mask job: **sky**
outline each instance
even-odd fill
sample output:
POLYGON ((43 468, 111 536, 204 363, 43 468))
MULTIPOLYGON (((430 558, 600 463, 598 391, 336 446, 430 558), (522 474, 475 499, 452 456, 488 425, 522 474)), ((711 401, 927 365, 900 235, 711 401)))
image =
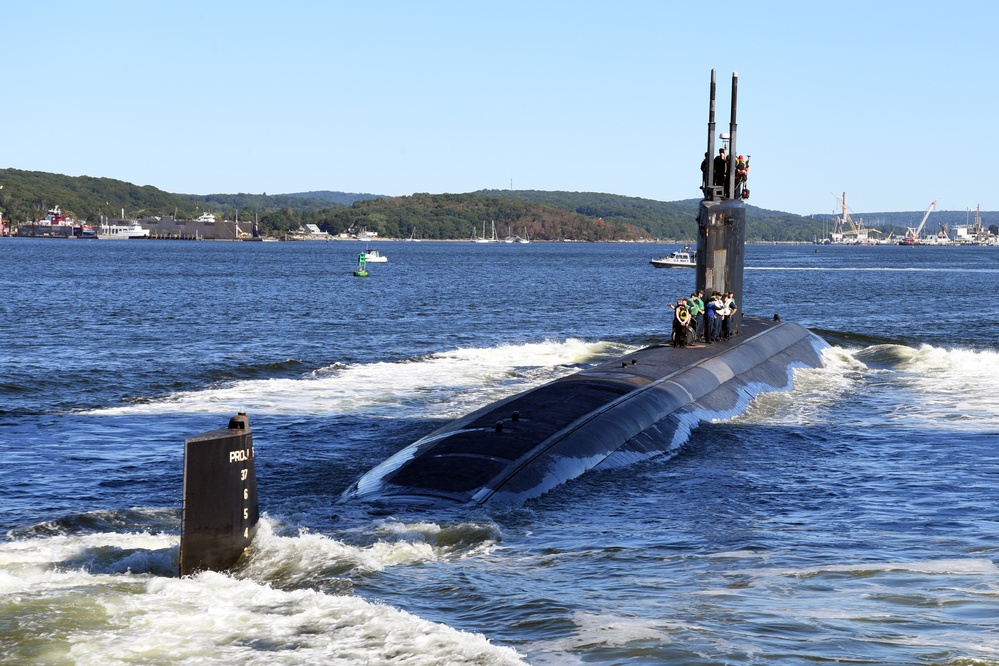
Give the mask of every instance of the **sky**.
POLYGON ((112 178, 183 194, 308 192, 322 190, 389 195, 519 189, 601 192, 664 201, 701 198, 699 165, 707 146, 708 96, 711 69, 718 74, 717 133, 728 129, 732 73, 739 72, 737 152, 751 155, 750 204, 803 215, 838 211, 844 191, 851 212, 924 211, 935 198, 938 210, 999 210, 999 190, 988 153, 999 88, 996 39, 999 3, 988 1, 687 2, 661 1, 378 1, 46 1, 0 0, 0 168, 112 178))

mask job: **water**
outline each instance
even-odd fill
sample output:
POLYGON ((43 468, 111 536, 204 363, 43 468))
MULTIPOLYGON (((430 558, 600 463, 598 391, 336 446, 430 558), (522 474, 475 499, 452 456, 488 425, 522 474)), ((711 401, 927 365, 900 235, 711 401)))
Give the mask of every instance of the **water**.
POLYGON ((0 545, 0 663, 152 664, 583 664, 797 664, 830 661, 860 664, 999 664, 999 528, 997 524, 999 404, 999 250, 988 248, 749 246, 744 311, 799 321, 833 342, 822 369, 798 371, 793 392, 763 396, 740 418, 697 427, 677 456, 586 475, 521 508, 483 507, 388 514, 337 501, 342 490, 366 470, 445 421, 502 397, 667 337, 664 302, 692 289, 693 271, 653 269, 647 261, 675 248, 630 244, 378 243, 390 263, 371 266, 368 280, 352 278, 357 243, 205 243, 1 240, 0 255, 0 545), (247 411, 254 430, 263 521, 251 555, 230 575, 176 576, 183 438, 224 425, 239 410, 247 411))

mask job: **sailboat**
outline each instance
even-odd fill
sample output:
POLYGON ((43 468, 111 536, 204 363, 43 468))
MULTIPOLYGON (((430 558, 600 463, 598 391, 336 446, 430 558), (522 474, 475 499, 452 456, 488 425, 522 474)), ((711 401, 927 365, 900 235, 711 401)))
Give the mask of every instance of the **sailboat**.
POLYGON ((526 244, 531 242, 528 236, 528 234, 525 226, 525 231, 523 237, 518 238, 518 243, 526 244))
POLYGON ((414 235, 416 230, 414 225, 410 238, 405 240, 412 242, 419 242, 422 240, 414 235))
POLYGON ((495 222, 492 222, 492 237, 487 239, 485 236, 485 223, 483 220, 482 235, 480 238, 476 238, 474 242, 479 243, 492 243, 497 241, 496 237, 495 226, 495 222))

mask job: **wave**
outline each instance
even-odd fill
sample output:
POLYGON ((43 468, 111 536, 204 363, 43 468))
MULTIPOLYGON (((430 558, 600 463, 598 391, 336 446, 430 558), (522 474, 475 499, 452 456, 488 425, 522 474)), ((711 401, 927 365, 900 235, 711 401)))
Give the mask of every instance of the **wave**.
POLYGON ((88 414, 99 415, 186 413, 231 414, 240 411, 257 414, 338 414, 363 412, 374 417, 392 417, 453 418, 481 405, 573 371, 581 364, 592 363, 626 353, 631 347, 609 342, 590 343, 572 338, 565 340, 481 348, 465 348, 398 362, 381 362, 333 365, 296 378, 271 378, 236 381, 197 391, 179 392, 170 396, 143 400, 127 405, 93 410, 88 414))
POLYGON ((750 411, 739 419, 750 422, 811 425, 816 423, 849 422, 857 428, 895 423, 911 428, 976 432, 999 432, 999 352, 970 350, 961 348, 949 349, 928 345, 916 347, 894 344, 876 344, 859 348, 830 347, 823 352, 823 368, 797 370, 794 389, 788 393, 767 394, 758 397, 750 411))
POLYGON ((356 538, 362 544, 353 544, 303 529, 289 535, 283 535, 281 522, 265 516, 259 524, 257 535, 237 574, 286 589, 308 587, 337 589, 336 579, 382 571, 393 566, 443 561, 455 558, 488 553, 500 538, 498 527, 492 524, 461 523, 443 526, 430 522, 406 523, 390 519, 343 535, 356 538))
POLYGON ((264 378, 269 377, 289 375, 295 373, 301 372, 304 363, 297 359, 290 358, 283 361, 241 365, 228 365, 223 369, 219 369, 212 371, 217 381, 264 378))
POLYGON ((123 530, 135 525, 143 525, 145 529, 154 532, 179 532, 181 516, 178 509, 133 507, 128 509, 100 510, 70 514, 59 518, 8 531, 7 536, 12 539, 27 539, 45 537, 75 535, 116 531, 123 530))
POLYGON ((35 646, 43 639, 51 656, 81 664, 107 663, 111 654, 116 662, 227 663, 333 663, 356 664, 397 662, 417 665, 446 663, 491 664, 524 664, 524 660, 511 648, 492 645, 485 637, 426 620, 387 605, 299 584, 352 573, 356 575, 398 564, 438 560, 454 552, 453 540, 467 548, 488 544, 494 537, 492 527, 471 525, 443 528, 430 524, 384 524, 375 534, 375 543, 357 547, 319 535, 277 536, 272 521, 265 518, 248 560, 232 575, 208 572, 181 579, 162 572, 171 565, 175 573, 179 547, 177 535, 138 533, 107 533, 25 539, 0 544, 0 596, 17 605, 18 616, 32 615, 31 625, 0 629, 0 662, 18 662, 39 657, 35 646))
MULTIPOLYGON (((251 547, 233 570, 233 577, 251 579, 285 588, 322 585, 328 577, 382 571, 392 566, 445 560, 488 553, 502 537, 496 524, 461 522, 444 526, 428 521, 404 522, 397 519, 386 519, 343 531, 343 537, 353 539, 358 543, 350 543, 291 526, 281 519, 263 514, 251 547)), ((104 575, 125 573, 177 577, 179 562, 179 517, 175 509, 134 509, 127 511, 96 511, 86 518, 70 517, 55 526, 50 522, 7 533, 8 541, 0 544, 0 572, 26 567, 54 571, 76 570, 94 575, 104 575), (171 531, 159 532, 164 516, 169 516, 171 531), (93 527, 102 521, 105 529, 119 531, 95 531, 93 527)))

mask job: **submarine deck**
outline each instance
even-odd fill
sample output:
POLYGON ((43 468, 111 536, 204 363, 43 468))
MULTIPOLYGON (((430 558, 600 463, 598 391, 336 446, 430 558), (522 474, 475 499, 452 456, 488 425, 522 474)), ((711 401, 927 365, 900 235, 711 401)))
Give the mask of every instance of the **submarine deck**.
POLYGON ((444 426, 385 461, 352 486, 346 495, 412 502, 481 502, 504 498, 517 501, 534 496, 585 471, 625 445, 660 452, 672 439, 672 432, 663 422, 677 411, 700 399, 700 406, 722 412, 735 406, 741 389, 750 382, 763 383, 775 389, 788 385, 788 367, 799 357, 808 357, 798 364, 817 366, 817 352, 806 342, 810 354, 799 351, 787 356, 787 349, 812 336, 800 325, 743 317, 739 334, 730 340, 679 348, 665 343, 647 347, 492 404, 444 426), (727 383, 731 385, 726 391, 715 391, 727 383), (771 335, 784 327, 785 335, 771 335), (784 355, 777 363, 767 362, 784 355))

